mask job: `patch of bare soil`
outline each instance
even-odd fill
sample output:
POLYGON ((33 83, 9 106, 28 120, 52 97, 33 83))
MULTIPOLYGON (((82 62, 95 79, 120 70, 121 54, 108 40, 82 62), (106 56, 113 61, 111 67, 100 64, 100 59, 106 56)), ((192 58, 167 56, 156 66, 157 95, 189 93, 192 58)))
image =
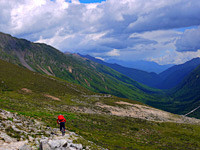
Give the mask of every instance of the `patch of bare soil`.
POLYGON ((44 94, 45 97, 50 98, 53 100, 60 101, 62 101, 60 99, 54 96, 52 96, 48 94, 44 94))
POLYGON ((128 105, 132 106, 135 105, 127 102, 121 101, 120 101, 115 103, 118 103, 116 104, 128 105))
POLYGON ((68 70, 71 74, 73 71, 72 67, 70 66, 69 65, 68 70))
POLYGON ((37 66, 38 68, 48 75, 53 76, 55 75, 49 72, 45 69, 41 67, 38 65, 37 66))
POLYGON ((87 86, 89 86, 90 88, 90 83, 85 79, 83 80, 86 82, 87 86))
POLYGON ((26 93, 32 93, 32 90, 25 88, 23 88, 20 90, 26 93))
POLYGON ((96 106, 103 108, 110 112, 111 115, 121 116, 125 116, 130 117, 137 118, 154 121, 163 122, 170 122, 183 123, 187 123, 200 124, 200 120, 199 119, 191 118, 183 116, 176 115, 171 113, 167 112, 154 108, 142 105, 136 104, 132 104, 127 102, 119 101, 121 102, 116 102, 117 104, 126 105, 125 107, 116 106, 112 106, 101 103, 96 103, 96 106))
POLYGON ((52 75, 55 76, 55 75, 52 70, 50 66, 48 66, 48 68, 52 75))

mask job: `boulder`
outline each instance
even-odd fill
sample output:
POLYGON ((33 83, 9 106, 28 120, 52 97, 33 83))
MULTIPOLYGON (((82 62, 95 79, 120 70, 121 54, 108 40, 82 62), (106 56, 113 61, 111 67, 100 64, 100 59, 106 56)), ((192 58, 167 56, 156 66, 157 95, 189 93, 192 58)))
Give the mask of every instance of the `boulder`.
POLYGON ((67 141, 66 143, 63 144, 62 147, 67 147, 69 145, 67 141))
POLYGON ((52 149, 58 148, 62 146, 59 140, 49 140, 48 144, 49 144, 52 149))
POLYGON ((17 123, 21 123, 21 120, 15 119, 13 119, 13 122, 17 123))
POLYGON ((33 140, 35 139, 31 136, 28 136, 28 140, 31 142, 35 141, 33 140))
POLYGON ((21 123, 16 123, 16 125, 22 127, 24 125, 21 123))
POLYGON ((23 145, 23 146, 18 149, 20 150, 31 150, 33 149, 29 146, 31 145, 25 145, 27 144, 23 145))
POLYGON ((67 143, 72 143, 73 141, 74 140, 67 139, 67 143))
POLYGON ((48 131, 44 131, 46 135, 51 135, 51 131, 47 130, 48 131))
POLYGON ((76 150, 82 150, 83 148, 82 144, 78 144, 70 143, 69 147, 72 148, 74 148, 76 150))
POLYGON ((48 143, 46 142, 41 142, 40 145, 39 150, 52 150, 52 149, 48 143))
POLYGON ((17 140, 16 139, 9 136, 5 133, 3 132, 0 133, 0 137, 2 140, 3 138, 6 143, 16 142, 17 140))
POLYGON ((57 148, 54 150, 69 150, 71 149, 63 148, 57 148))
POLYGON ((39 139, 37 138, 33 139, 35 140, 35 144, 38 145, 40 145, 39 139))
POLYGON ((17 126, 13 125, 12 124, 12 128, 15 132, 19 133, 24 132, 22 131, 15 127, 17 126))
POLYGON ((63 147, 64 144, 66 146, 67 141, 64 139, 60 139, 58 140, 49 140, 48 144, 52 147, 50 148, 59 148, 63 147))

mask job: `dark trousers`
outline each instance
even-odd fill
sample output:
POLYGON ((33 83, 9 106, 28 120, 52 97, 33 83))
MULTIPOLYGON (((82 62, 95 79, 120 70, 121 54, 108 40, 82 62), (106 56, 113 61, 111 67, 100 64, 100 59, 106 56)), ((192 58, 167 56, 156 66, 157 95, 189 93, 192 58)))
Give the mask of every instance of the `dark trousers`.
POLYGON ((61 131, 63 127, 65 132, 65 122, 60 122, 60 131, 61 131))

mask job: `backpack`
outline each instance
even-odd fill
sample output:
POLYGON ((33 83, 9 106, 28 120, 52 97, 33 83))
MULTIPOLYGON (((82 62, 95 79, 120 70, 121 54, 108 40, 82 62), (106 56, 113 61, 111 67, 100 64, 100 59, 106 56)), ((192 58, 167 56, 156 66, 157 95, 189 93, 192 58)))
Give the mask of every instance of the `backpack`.
POLYGON ((63 115, 59 115, 58 118, 58 120, 63 120, 64 118, 64 116, 63 115))

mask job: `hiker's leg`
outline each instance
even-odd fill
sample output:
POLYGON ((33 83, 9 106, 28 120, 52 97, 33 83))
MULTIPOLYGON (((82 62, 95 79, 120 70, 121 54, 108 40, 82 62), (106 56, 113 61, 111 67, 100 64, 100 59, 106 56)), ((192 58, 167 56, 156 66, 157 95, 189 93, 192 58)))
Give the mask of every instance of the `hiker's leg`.
POLYGON ((63 124, 64 132, 65 130, 65 121, 63 124))
POLYGON ((61 122, 60 125, 60 129, 61 131, 63 127, 65 132, 65 122, 61 122))
POLYGON ((62 129, 62 124, 60 122, 60 132, 62 129))

